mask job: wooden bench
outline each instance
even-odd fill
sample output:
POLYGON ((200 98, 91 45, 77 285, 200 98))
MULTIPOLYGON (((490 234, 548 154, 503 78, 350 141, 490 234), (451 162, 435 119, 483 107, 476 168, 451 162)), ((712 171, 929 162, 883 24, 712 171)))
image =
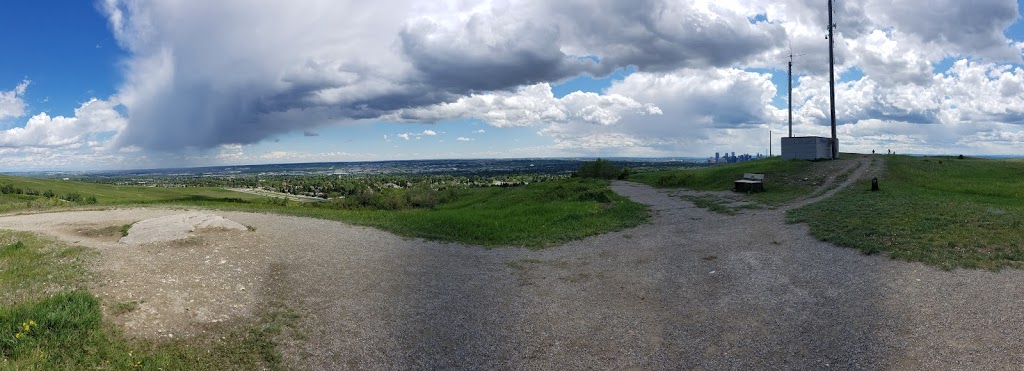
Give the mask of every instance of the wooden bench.
POLYGON ((744 192, 751 193, 764 191, 763 185, 765 176, 764 174, 750 173, 745 173, 742 180, 736 180, 734 184, 734 192, 744 192))

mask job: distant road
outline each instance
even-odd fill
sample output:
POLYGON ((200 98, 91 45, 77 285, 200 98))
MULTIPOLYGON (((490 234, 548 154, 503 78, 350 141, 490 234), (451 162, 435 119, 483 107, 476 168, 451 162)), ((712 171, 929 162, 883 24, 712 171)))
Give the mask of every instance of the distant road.
POLYGON ((285 193, 262 190, 263 189, 239 188, 224 188, 233 191, 269 197, 281 198, 285 198, 293 201, 310 203, 325 202, 329 201, 321 198, 307 196, 295 195, 285 193))

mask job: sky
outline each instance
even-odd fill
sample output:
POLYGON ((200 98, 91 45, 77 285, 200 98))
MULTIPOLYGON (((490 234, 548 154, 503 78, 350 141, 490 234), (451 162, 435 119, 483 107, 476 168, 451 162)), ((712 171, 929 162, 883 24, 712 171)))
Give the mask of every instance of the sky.
MULTIPOLYGON (((247 1, 114 0, 84 1, 5 1, 0 7, 0 128, 0 171, 121 169, 301 162, 464 158, 605 157, 711 157, 716 152, 778 154, 780 137, 788 135, 787 63, 793 55, 793 136, 829 136, 827 0, 507 0, 247 1)), ((1024 155, 1024 0, 835 0, 836 115, 841 152, 875 151, 919 154, 1024 155)))

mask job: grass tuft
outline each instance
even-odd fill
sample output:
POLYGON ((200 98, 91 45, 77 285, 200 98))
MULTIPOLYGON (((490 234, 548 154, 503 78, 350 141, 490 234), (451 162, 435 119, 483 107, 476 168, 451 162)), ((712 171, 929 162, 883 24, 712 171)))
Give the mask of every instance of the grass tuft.
POLYGON ((128 235, 130 230, 134 223, 129 223, 131 224, 126 224, 121 226, 119 230, 121 237, 129 236, 128 235))
POLYGON ((684 195, 679 197, 692 203, 697 207, 707 209, 710 211, 727 215, 735 215, 739 213, 739 208, 731 206, 727 204, 717 197, 703 196, 684 195))
POLYGON ((116 316, 117 316, 129 313, 137 309, 140 304, 136 301, 128 301, 126 302, 121 302, 114 304, 111 308, 111 313, 116 316))

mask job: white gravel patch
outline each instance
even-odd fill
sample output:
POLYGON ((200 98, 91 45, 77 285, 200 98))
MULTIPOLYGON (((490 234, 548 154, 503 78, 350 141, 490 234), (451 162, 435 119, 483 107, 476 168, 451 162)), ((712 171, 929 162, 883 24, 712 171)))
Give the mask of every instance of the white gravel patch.
POLYGON ((143 220, 132 225, 127 236, 122 237, 119 242, 125 244, 136 244, 179 240, 189 238, 198 229, 214 229, 246 231, 247 227, 243 225, 218 215, 194 211, 184 213, 164 216, 143 220))

